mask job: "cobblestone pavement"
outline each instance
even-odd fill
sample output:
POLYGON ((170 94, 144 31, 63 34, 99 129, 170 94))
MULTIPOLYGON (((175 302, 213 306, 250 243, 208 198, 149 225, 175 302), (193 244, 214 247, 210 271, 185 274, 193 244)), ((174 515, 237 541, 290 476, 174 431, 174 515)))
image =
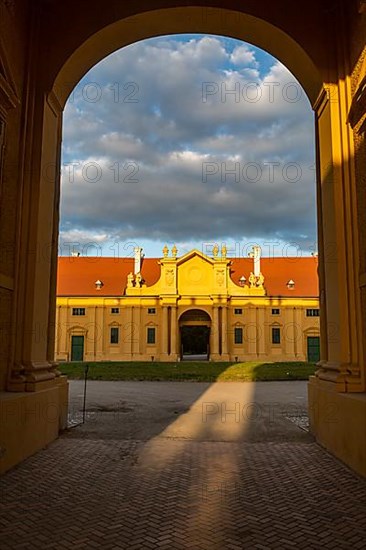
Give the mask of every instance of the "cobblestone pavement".
MULTIPOLYGON (((365 548, 366 532, 366 483, 313 442, 311 437, 287 419, 280 420, 289 424, 290 433, 299 429, 300 439, 282 440, 234 440, 224 441, 184 436, 181 424, 177 435, 170 429, 145 439, 98 437, 87 425, 70 430, 55 442, 6 474, 0 481, 0 513, 1 549, 130 549, 212 549, 217 550, 254 549, 351 549, 365 548)), ((104 422, 112 426, 114 417, 104 412, 104 422)), ((117 434, 111 426, 111 434, 117 434)))

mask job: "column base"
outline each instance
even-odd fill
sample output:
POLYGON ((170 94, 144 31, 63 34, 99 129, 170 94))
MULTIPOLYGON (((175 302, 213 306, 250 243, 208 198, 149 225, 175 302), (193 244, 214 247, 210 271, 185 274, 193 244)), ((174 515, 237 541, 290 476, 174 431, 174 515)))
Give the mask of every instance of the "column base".
POLYGON ((230 357, 229 354, 225 354, 211 353, 209 359, 210 361, 219 362, 228 362, 230 361, 230 357))
POLYGON ((318 369, 315 374, 318 379, 327 382, 335 383, 338 392, 362 392, 364 389, 360 375, 360 369, 359 365, 335 362, 319 361, 317 364, 318 369))
POLYGON ((62 374, 57 370, 58 365, 56 362, 40 361, 30 361, 22 365, 15 365, 12 370, 10 377, 7 384, 7 391, 19 392, 20 391, 36 391, 52 387, 54 384, 54 380, 62 374))
POLYGON ((365 427, 366 411, 366 393, 340 393, 337 389, 337 384, 325 381, 313 376, 309 378, 308 389, 308 394, 310 426, 311 433, 315 436, 317 442, 359 474, 366 477, 366 431, 365 427))

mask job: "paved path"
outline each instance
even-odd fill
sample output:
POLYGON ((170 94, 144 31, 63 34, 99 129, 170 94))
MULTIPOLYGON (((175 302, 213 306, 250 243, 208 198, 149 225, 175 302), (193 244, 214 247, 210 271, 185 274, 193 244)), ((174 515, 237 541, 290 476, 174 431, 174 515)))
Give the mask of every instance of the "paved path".
MULTIPOLYGON (((88 422, 67 432, 63 437, 4 476, 0 482, 0 527, 2 531, 1 549, 95 548, 108 549, 211 549, 215 550, 321 548, 338 549, 365 548, 366 532, 366 484, 313 442, 310 435, 298 427, 306 406, 306 384, 299 382, 245 384, 155 383, 113 383, 95 382, 89 384, 88 422)), ((72 382, 71 413, 74 418, 80 415, 82 384, 72 382)))

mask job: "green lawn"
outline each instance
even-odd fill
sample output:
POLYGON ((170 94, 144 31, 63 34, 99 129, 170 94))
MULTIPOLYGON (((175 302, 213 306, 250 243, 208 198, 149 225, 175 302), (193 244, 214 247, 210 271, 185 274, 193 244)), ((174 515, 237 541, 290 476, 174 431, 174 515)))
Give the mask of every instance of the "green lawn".
POLYGON ((73 363, 61 363, 59 368, 62 373, 67 375, 71 379, 83 379, 86 365, 89 365, 88 380, 137 380, 194 381, 211 382, 216 380, 222 381, 307 380, 316 370, 315 364, 303 362, 280 362, 276 363, 262 362, 246 362, 242 363, 218 362, 179 362, 175 363, 149 362, 96 362, 82 363, 77 362, 73 363))

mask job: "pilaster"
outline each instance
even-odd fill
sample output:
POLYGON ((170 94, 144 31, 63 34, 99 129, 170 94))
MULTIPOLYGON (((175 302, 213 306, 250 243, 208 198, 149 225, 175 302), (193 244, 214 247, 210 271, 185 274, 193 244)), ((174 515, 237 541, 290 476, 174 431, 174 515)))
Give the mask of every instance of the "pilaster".
POLYGON ((161 330, 162 334, 161 347, 161 352, 162 358, 163 360, 167 360, 168 354, 168 335, 170 327, 168 325, 168 306, 164 305, 162 307, 162 325, 161 330))
POLYGON ((222 343, 221 360, 229 361, 228 346, 228 308, 226 304, 222 306, 222 321, 221 319, 222 325, 221 331, 222 343))
POLYGON ((213 320, 211 328, 211 351, 210 355, 212 360, 217 360, 219 357, 219 313, 217 305, 213 305, 212 312, 213 320))
POLYGON ((177 316, 177 308, 174 304, 171 308, 171 356, 172 360, 177 360, 178 355, 177 344, 177 338, 178 334, 177 333, 178 329, 177 316))
POLYGON ((338 84, 329 85, 315 106, 317 127, 318 199, 320 301, 322 342, 321 347, 321 358, 317 375, 319 379, 336 383, 339 391, 360 391, 364 390, 360 369, 360 340, 361 326, 360 322, 358 276, 358 262, 354 261, 359 248, 353 222, 356 214, 352 201, 352 194, 354 190, 353 151, 352 142, 346 120, 347 116, 348 94, 347 83, 340 80, 338 84))

